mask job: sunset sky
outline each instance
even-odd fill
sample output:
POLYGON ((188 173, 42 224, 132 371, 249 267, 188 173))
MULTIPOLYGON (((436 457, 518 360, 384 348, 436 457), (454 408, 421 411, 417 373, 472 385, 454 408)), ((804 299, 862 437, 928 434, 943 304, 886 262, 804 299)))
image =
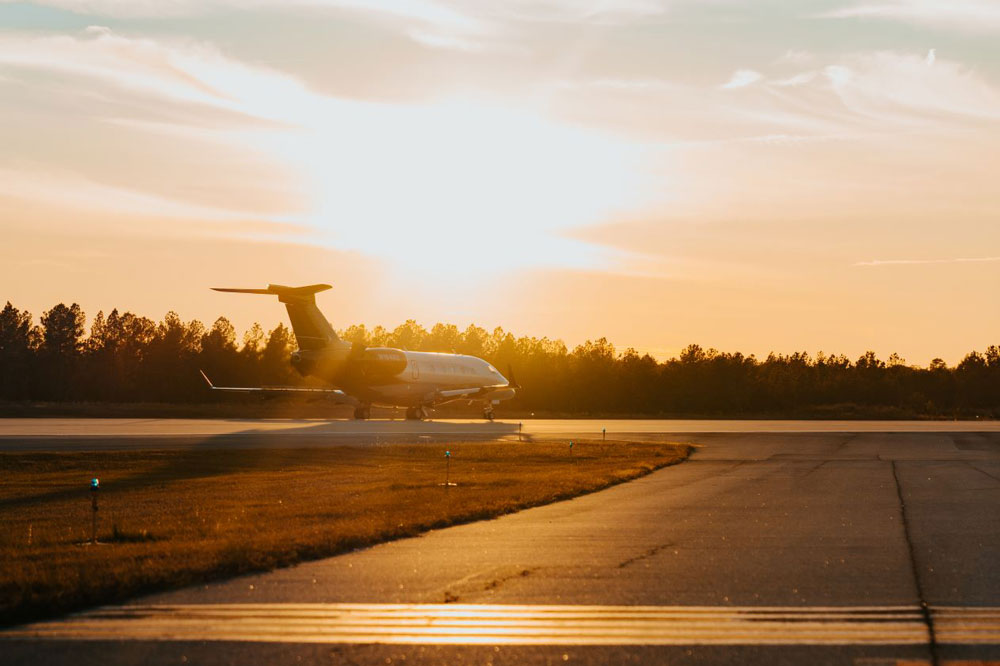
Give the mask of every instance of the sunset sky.
POLYGON ((335 288, 317 298, 333 326, 447 322, 563 339, 570 347, 596 336, 666 359, 691 342, 744 353, 823 351, 858 356, 868 349, 925 366, 935 355, 955 364, 966 352, 1000 342, 1000 3, 995 0, 635 0, 591 2, 584 0, 54 0, 40 3, 0 3, 0 298, 36 315, 60 301, 79 302, 89 316, 116 307, 159 319, 168 310, 209 323, 223 313, 241 330, 256 320, 268 327, 286 319, 276 301, 211 292, 207 287, 330 282, 335 288))

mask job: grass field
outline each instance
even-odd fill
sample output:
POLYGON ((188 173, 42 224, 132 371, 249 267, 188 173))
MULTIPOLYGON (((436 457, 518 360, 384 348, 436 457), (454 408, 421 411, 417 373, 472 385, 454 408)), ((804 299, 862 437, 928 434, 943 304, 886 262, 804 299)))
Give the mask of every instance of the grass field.
POLYGON ((120 601, 138 593, 174 587, 245 572, 265 570, 458 523, 487 518, 597 490, 683 460, 690 451, 687 445, 619 442, 576 442, 571 451, 566 441, 388 445, 294 450, 279 449, 0 454, 0 623, 10 624, 96 604, 120 601), (88 545, 92 518, 90 478, 99 477, 98 545, 88 545), (445 488, 445 446, 450 450, 450 480, 459 485, 445 488))

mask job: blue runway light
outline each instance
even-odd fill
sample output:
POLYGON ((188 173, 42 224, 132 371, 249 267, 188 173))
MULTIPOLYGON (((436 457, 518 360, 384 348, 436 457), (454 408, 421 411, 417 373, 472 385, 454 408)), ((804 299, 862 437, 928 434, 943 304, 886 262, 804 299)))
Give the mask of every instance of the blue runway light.
POLYGON ((100 484, 99 479, 95 477, 91 479, 91 483, 90 484, 91 490, 98 490, 100 486, 100 484))
POLYGON ((446 450, 445 455, 445 457, 449 457, 449 459, 451 455, 450 450, 446 450))

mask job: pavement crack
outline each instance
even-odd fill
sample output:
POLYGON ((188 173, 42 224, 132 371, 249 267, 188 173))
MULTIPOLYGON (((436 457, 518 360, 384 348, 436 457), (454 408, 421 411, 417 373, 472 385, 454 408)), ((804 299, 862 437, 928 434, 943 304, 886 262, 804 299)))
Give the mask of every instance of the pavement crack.
POLYGON ((530 576, 535 570, 534 568, 526 568, 517 573, 501 577, 495 578, 489 581, 484 585, 483 589, 487 591, 495 590, 508 581, 517 578, 522 578, 530 576))
POLYGON ((1000 478, 995 475, 988 472, 975 465, 970 462, 966 461, 966 464, 974 470, 979 472, 995 480, 996 481, 1000 482, 1000 478))
POLYGON ((637 562, 654 556, 663 550, 673 545, 673 543, 671 542, 655 546, 636 556, 624 560, 617 565, 617 568, 623 569, 637 562))
POLYGON ((855 440, 859 437, 859 433, 848 433, 846 436, 838 441, 835 449, 832 453, 833 456, 839 456, 843 450, 847 445, 855 440))
POLYGON ((435 596, 443 594, 443 603, 454 603, 464 600, 468 603, 473 603, 475 599, 480 598, 483 592, 493 594, 502 586, 510 581, 527 577, 533 575, 539 567, 500 567, 489 571, 478 571, 448 584, 443 591, 437 592, 435 596))
POLYGON ((827 464, 831 460, 823 460, 817 465, 807 470, 802 476, 808 476, 818 471, 827 464))
POLYGON ((912 575, 920 606, 922 619, 928 631, 928 648, 933 666, 938 666, 939 662, 936 636, 933 618, 925 596, 919 568, 917 562, 915 549, 911 538, 909 522, 905 503, 902 492, 896 461, 892 460, 891 465, 899 502, 901 521, 903 529, 904 538, 906 542, 912 575))

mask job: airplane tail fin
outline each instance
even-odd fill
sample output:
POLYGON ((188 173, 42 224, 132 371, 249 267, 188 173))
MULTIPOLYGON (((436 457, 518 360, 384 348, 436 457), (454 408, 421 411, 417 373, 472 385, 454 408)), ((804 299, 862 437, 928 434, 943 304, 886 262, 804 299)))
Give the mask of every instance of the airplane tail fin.
POLYGON ((329 323, 315 304, 315 294, 333 288, 327 284, 317 284, 298 287, 271 284, 265 289, 219 288, 212 288, 213 290, 223 292, 271 295, 277 295, 280 302, 285 304, 299 348, 308 350, 321 349, 340 340, 329 323))

